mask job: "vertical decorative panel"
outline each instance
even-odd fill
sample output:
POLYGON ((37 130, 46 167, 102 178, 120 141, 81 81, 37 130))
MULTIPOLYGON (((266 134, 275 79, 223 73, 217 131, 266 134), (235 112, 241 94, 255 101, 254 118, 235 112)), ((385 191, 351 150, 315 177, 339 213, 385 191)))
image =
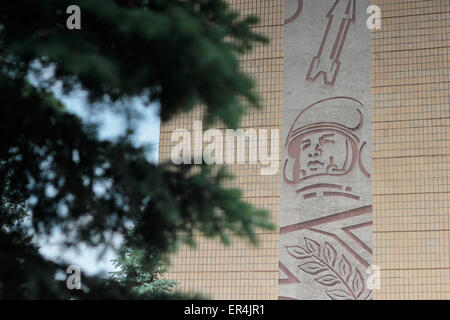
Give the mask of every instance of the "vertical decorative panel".
POLYGON ((372 263, 372 208, 370 134, 371 110, 370 103, 371 81, 371 61, 370 30, 366 27, 368 0, 286 0, 285 5, 285 40, 283 112, 283 146, 281 175, 279 281, 279 299, 371 299, 372 293, 367 284, 368 270, 372 263))

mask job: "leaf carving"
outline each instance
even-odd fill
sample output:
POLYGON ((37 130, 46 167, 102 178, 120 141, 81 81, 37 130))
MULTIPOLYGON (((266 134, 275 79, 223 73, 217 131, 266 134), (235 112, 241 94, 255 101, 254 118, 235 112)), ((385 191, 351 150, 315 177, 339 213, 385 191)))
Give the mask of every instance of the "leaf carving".
POLYGON ((305 241, 307 250, 311 253, 315 254, 318 256, 320 256, 320 245, 315 241, 311 239, 305 237, 305 241))
POLYGON ((373 298, 372 294, 372 290, 370 290, 366 297, 362 299, 365 300, 372 300, 373 298))
POLYGON ((357 269, 356 269, 352 284, 352 289, 353 291, 357 297, 360 297, 364 290, 365 289, 364 280, 359 270, 357 269))
POLYGON ((315 275, 319 273, 327 270, 327 267, 322 264, 318 262, 308 262, 298 266, 300 269, 307 273, 311 275, 315 275))
MULTIPOLYGON (((324 290, 328 297, 334 300, 346 300, 361 299, 366 289, 363 276, 358 268, 352 267, 346 256, 342 254, 338 264, 337 263, 339 256, 335 248, 329 242, 325 241, 322 253, 321 246, 318 242, 306 237, 304 237, 306 247, 298 246, 285 246, 287 252, 293 257, 301 260, 308 259, 297 267, 309 275, 317 276, 314 280, 319 284, 329 288, 337 286, 341 289, 324 290), (318 275, 324 272, 324 274, 318 275)), ((370 291, 369 294, 365 299, 370 295, 370 291)))
POLYGON ((335 266, 336 259, 337 253, 335 249, 327 242, 325 242, 324 253, 324 258, 326 262, 327 263, 333 267, 335 266))
POLYGON ((349 279, 352 273, 352 268, 349 262, 344 255, 343 255, 340 261, 339 266, 339 273, 343 279, 348 282, 349 279))
POLYGON ((326 290, 325 293, 333 300, 353 300, 352 296, 347 292, 343 290, 336 289, 334 290, 326 290))
POLYGON ((310 254, 303 248, 299 246, 287 246, 285 247, 288 253, 293 257, 297 259, 305 259, 310 257, 310 254))
POLYGON ((325 275, 315 279, 317 282, 323 285, 328 286, 333 286, 342 282, 338 279, 338 277, 332 274, 327 274, 325 275))

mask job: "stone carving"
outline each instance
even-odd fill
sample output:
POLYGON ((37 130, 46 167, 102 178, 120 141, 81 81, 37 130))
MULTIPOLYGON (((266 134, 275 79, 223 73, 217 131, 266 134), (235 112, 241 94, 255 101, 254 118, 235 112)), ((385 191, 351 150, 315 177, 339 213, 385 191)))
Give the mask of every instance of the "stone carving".
POLYGON ((358 133, 363 127, 364 123, 362 109, 364 105, 355 99, 348 97, 335 97, 318 101, 301 111, 292 124, 285 143, 285 148, 287 156, 283 165, 283 178, 285 183, 302 186, 295 191, 305 199, 311 199, 317 197, 318 190, 326 190, 321 194, 325 197, 345 197, 350 199, 359 200, 359 196, 352 192, 353 186, 339 184, 314 182, 314 177, 327 176, 331 178, 347 175, 357 166, 364 176, 370 177, 361 160, 361 153, 366 143, 360 140, 358 133), (327 122, 317 121, 323 114, 336 121, 327 122), (339 116, 345 113, 345 117, 339 116), (312 182, 305 185, 308 181, 312 182))
MULTIPOLYGON (((279 280, 280 285, 289 285, 298 286, 301 282, 311 289, 316 286, 315 290, 322 292, 330 299, 339 300, 363 300, 371 298, 371 290, 367 287, 365 282, 367 277, 366 270, 371 264, 370 260, 372 254, 371 243, 366 240, 358 237, 357 229, 361 230, 363 234, 370 230, 372 225, 371 216, 373 206, 369 205, 317 219, 291 225, 280 228, 281 241, 283 245, 280 252, 280 270, 285 277, 279 280), (309 277, 313 284, 307 282, 305 277, 309 277)), ((292 297, 282 296, 286 298, 295 298, 295 292, 292 297)))
POLYGON ((292 273, 280 262, 279 264, 279 268, 280 272, 284 274, 286 278, 284 279, 280 279, 279 282, 281 284, 291 284, 300 283, 300 281, 296 278, 294 274, 292 273))
POLYGON ((279 300, 306 299, 360 300, 371 299, 372 293, 366 282, 369 276, 368 269, 372 264, 372 211, 370 149, 370 115, 371 67, 370 31, 366 27, 366 9, 371 0, 353 0, 286 0, 284 73, 283 148, 280 211, 279 300))
POLYGON ((336 0, 329 12, 328 11, 327 18, 329 19, 317 56, 314 57, 309 68, 306 80, 316 81, 322 73, 324 77, 324 83, 328 85, 334 86, 341 64, 339 59, 343 49, 351 23, 356 22, 356 0, 336 0))
POLYGON ((301 13, 303 8, 303 0, 298 0, 297 11, 296 9, 295 13, 284 21, 284 24, 288 24, 296 20, 301 13))

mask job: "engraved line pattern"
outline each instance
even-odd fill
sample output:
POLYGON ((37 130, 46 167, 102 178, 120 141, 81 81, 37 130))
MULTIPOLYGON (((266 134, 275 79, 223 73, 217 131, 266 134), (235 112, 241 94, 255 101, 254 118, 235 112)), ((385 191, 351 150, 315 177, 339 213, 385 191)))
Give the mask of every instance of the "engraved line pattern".
POLYGON ((298 6, 296 12, 290 17, 284 21, 284 23, 285 25, 290 23, 296 20, 300 15, 302 11, 303 7, 303 0, 298 0, 298 6))

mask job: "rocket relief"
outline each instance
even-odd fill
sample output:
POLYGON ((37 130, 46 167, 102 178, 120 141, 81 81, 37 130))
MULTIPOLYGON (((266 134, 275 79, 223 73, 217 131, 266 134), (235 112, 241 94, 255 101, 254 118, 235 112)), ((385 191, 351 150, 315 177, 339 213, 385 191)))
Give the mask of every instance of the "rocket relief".
POLYGON ((323 74, 324 83, 333 86, 338 75, 341 63, 340 63, 339 59, 344 47, 351 24, 355 23, 356 19, 356 0, 336 0, 327 15, 328 21, 327 25, 317 56, 314 57, 309 68, 306 80, 315 81, 323 74))

